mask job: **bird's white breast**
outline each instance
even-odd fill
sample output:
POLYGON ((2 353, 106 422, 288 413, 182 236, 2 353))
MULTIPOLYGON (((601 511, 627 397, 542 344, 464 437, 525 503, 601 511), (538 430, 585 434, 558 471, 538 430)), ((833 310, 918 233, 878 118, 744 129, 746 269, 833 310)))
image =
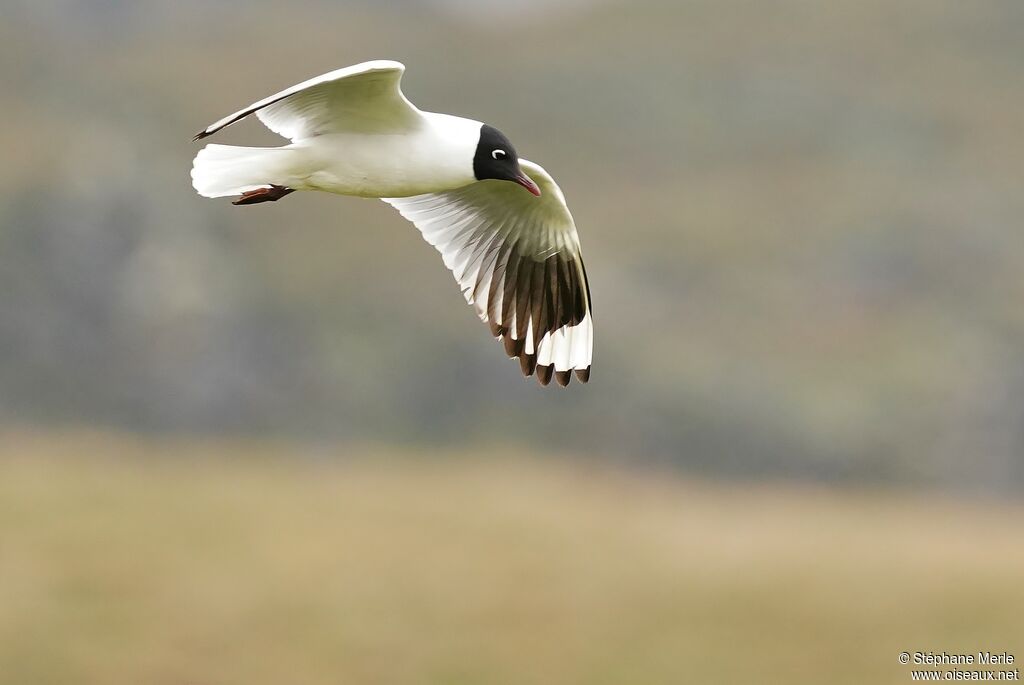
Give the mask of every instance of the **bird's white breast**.
POLYGON ((290 187, 303 190, 318 190, 367 197, 402 197, 454 189, 474 182, 473 159, 479 139, 480 122, 448 115, 423 112, 423 125, 414 130, 396 134, 333 133, 321 135, 295 143, 292 147, 302 152, 290 187))

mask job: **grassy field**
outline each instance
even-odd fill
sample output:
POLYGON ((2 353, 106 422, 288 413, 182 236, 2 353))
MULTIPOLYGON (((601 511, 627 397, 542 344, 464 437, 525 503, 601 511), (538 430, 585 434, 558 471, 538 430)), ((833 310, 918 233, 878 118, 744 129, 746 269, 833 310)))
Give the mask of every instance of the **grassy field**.
POLYGON ((909 668, 897 663, 898 652, 1007 650, 1024 658, 1024 508, 897 493, 839 492, 809 487, 714 485, 655 473, 639 474, 491 451, 488 455, 389 454, 379 449, 318 449, 260 443, 155 443, 89 433, 48 437, 21 434, 0 438, 0 681, 17 685, 143 683, 148 685, 367 684, 462 684, 909 683, 909 668))

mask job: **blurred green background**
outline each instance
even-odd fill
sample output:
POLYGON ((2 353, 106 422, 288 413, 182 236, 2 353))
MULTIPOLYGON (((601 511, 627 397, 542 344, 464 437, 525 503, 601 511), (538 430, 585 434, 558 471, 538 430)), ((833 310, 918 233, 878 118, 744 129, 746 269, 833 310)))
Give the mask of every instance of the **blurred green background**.
MULTIPOLYGON (((432 2, 8 0, 0 10, 0 677, 19 683, 451 683, 906 682, 898 651, 1021 647, 1024 451, 1024 5, 1015 0, 631 1, 436 0, 432 2), (524 380, 465 303, 433 248, 384 203, 310 193, 248 208, 196 197, 189 184, 193 132, 226 113, 310 76, 375 57, 406 62, 405 92, 419 107, 491 122, 560 181, 580 230, 594 301, 596 340, 592 383, 563 390, 524 380)), ((219 143, 280 145, 256 121, 220 133, 219 143)))

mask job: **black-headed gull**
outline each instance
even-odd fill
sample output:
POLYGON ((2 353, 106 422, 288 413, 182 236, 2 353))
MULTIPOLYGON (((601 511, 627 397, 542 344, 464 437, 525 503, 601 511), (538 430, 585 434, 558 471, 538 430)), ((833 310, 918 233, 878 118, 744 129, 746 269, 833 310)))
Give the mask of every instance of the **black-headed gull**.
POLYGON ((416 226, 442 256, 470 304, 528 376, 534 373, 544 386, 554 377, 560 385, 568 385, 573 371, 584 384, 590 377, 593 335, 589 288, 575 225, 559 186, 541 166, 517 156, 515 148, 500 131, 479 121, 418 110, 399 89, 404 66, 399 62, 379 60, 342 68, 304 82, 259 101, 206 127, 194 139, 200 140, 254 113, 268 128, 293 142, 273 149, 209 144, 196 155, 191 174, 194 188, 204 197, 240 196, 235 205, 275 201, 296 190, 316 190, 385 200, 416 226))

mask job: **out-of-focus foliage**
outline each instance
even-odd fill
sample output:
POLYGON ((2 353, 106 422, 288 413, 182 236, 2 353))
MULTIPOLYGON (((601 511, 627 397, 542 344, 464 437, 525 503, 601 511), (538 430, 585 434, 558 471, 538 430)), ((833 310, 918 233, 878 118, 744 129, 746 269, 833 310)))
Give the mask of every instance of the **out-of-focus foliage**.
MULTIPOLYGON (((0 421, 101 423, 145 430, 270 434, 439 444, 497 442, 666 461, 714 472, 1014 487, 1024 482, 1024 135, 1024 5, 1015 1, 657 2, 578 3, 550 15, 539 2, 519 13, 509 3, 137 2, 7 2, 0 21, 0 421), (382 202, 299 194, 273 205, 241 208, 197 197, 188 185, 193 131, 243 104, 332 68, 380 56, 407 63, 406 92, 420 107, 483 119, 506 131, 524 156, 543 163, 561 182, 579 225, 593 289, 597 334, 593 382, 564 391, 524 381, 462 300, 433 250, 382 202)), ((278 144, 273 136, 248 123, 224 133, 220 142, 278 144)))

